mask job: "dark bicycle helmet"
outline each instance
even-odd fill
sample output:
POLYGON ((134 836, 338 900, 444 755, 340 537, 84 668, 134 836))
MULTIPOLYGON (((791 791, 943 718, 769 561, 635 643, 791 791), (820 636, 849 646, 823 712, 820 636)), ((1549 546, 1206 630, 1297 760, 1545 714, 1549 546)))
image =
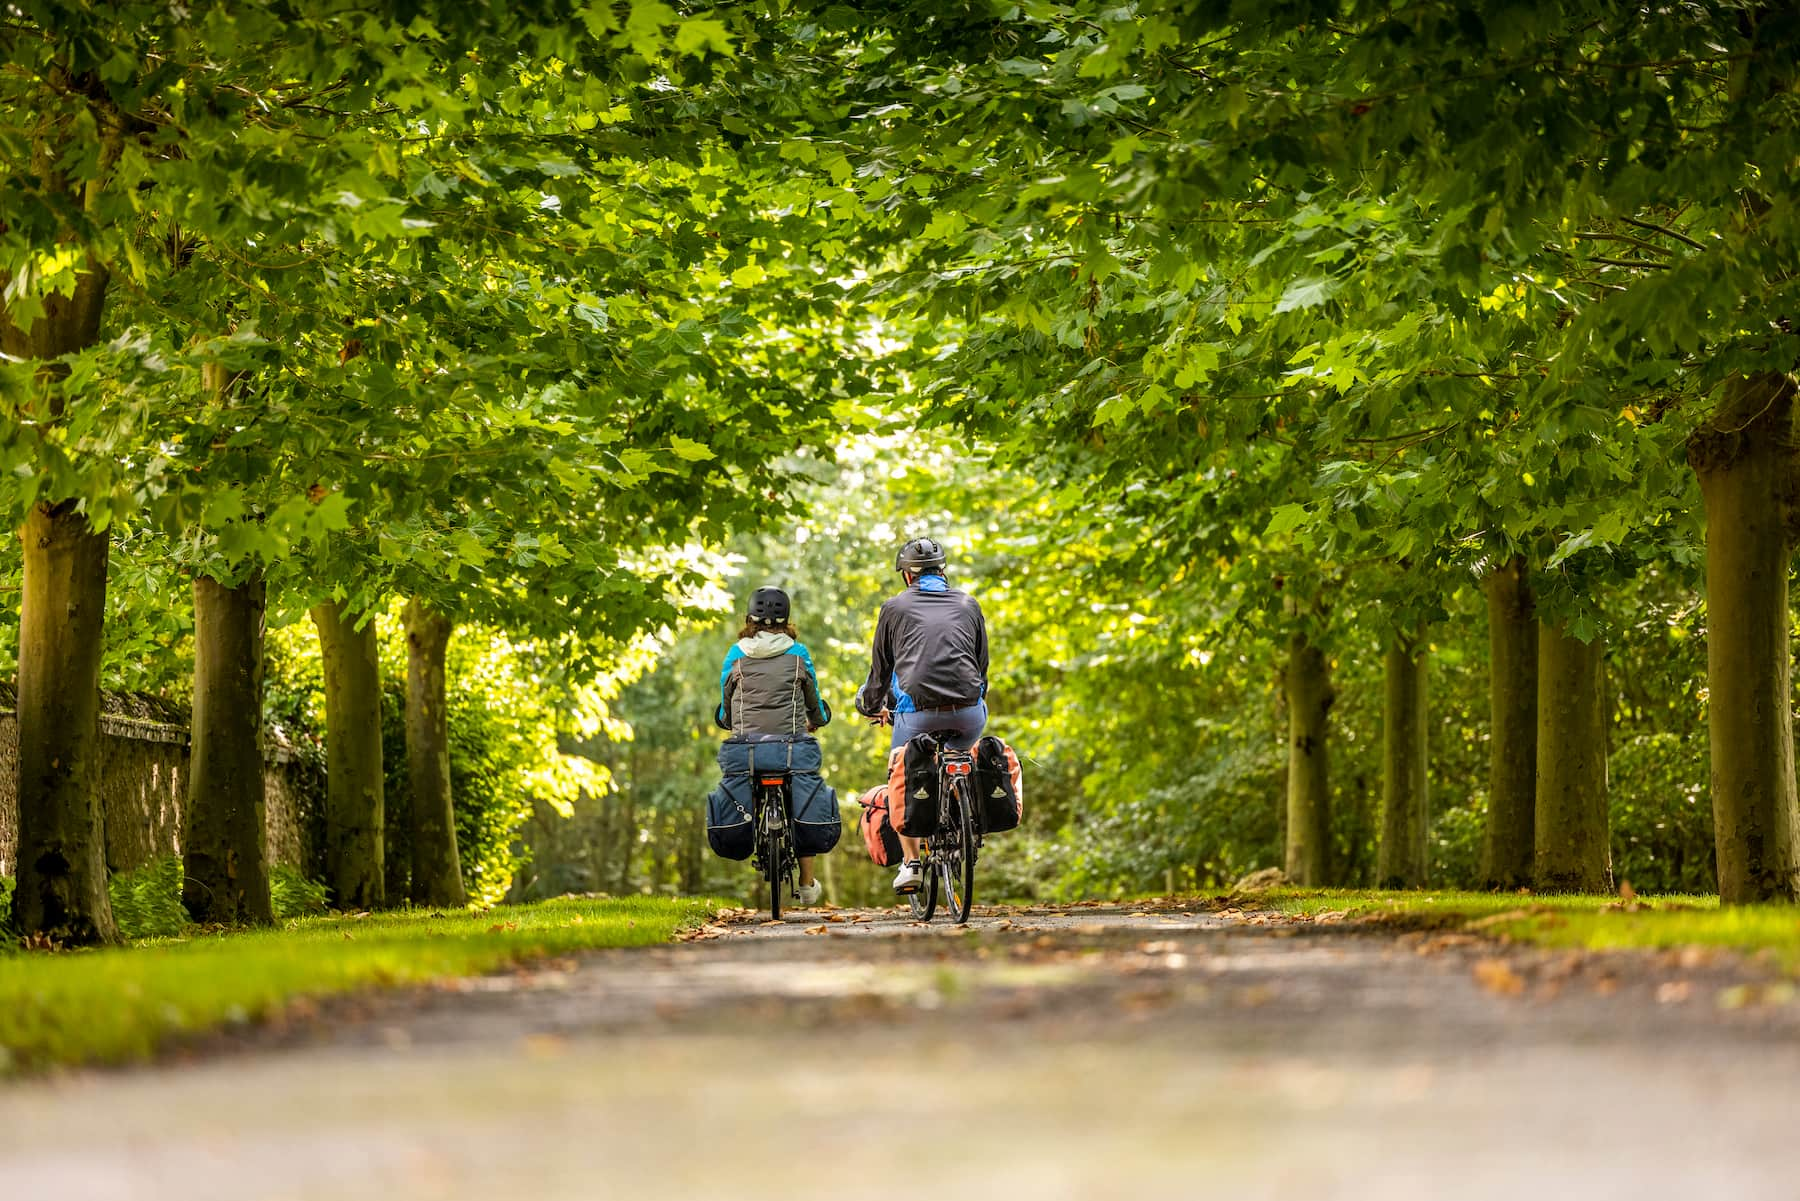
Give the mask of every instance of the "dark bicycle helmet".
POLYGON ((751 597, 748 610, 749 620, 762 625, 783 625, 790 619, 790 601, 786 591, 772 586, 757 588, 751 597))
POLYGON ((945 553, 940 544, 929 537, 921 537, 908 542, 897 553, 895 565, 897 571, 908 573, 942 572, 946 564, 945 553))

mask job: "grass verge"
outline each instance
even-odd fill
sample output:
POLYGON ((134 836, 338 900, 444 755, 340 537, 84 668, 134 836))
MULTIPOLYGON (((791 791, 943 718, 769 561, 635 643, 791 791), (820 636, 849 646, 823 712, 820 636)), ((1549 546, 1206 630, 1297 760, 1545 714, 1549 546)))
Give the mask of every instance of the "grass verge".
POLYGON ((299 919, 273 929, 147 940, 134 946, 58 953, 0 952, 0 1076, 68 1064, 122 1062, 147 1058, 170 1037, 268 1017, 293 1000, 484 973, 532 959, 598 948, 656 944, 706 920, 722 903, 703 899, 638 898, 560 899, 478 913, 418 911, 299 919))
POLYGON ((1648 896, 1624 900, 1614 897, 1474 893, 1443 890, 1418 892, 1320 889, 1275 889, 1233 896, 1228 903, 1244 910, 1271 912, 1297 918, 1381 922, 1417 928, 1466 929, 1542 946, 1598 950, 1621 949, 1663 950, 1697 946, 1763 955, 1790 972, 1800 970, 1800 908, 1766 905, 1721 907, 1716 896, 1648 896))

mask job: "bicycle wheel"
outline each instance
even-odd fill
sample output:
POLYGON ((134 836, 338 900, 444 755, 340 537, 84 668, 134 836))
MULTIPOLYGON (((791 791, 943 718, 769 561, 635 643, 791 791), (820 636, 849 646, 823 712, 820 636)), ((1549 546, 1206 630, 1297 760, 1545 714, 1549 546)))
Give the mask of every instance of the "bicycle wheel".
POLYGON ((771 919, 780 919, 781 914, 783 875, 781 864, 782 847, 779 837, 770 833, 765 844, 765 870, 768 882, 771 919))
POLYGON ((782 887, 785 872, 783 831, 775 816, 775 806, 779 804, 779 797, 765 790, 759 792, 756 810, 761 867, 768 885, 771 919, 779 919, 781 915, 782 887))
POLYGON ((965 791, 959 786, 954 791, 949 815, 954 825, 951 851, 942 861, 944 888, 952 919, 958 924, 965 924, 971 914, 974 886, 975 846, 971 815, 968 810, 965 791))
POLYGON ((935 852, 928 852, 924 857, 924 879, 918 891, 908 895, 913 919, 928 922, 933 918, 939 900, 938 879, 935 852))

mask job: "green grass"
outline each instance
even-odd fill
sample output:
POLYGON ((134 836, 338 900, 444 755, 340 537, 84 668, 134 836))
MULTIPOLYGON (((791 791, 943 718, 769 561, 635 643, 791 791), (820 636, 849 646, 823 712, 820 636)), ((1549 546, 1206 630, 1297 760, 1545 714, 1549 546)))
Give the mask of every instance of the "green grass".
POLYGON ((1800 970, 1800 907, 1767 905, 1721 907, 1716 896, 1648 896, 1625 903, 1614 897, 1473 893, 1444 890, 1415 892, 1317 889, 1279 889, 1233 897, 1231 905, 1297 916, 1343 913, 1347 920, 1379 921, 1416 927, 1470 929, 1547 947, 1654 950, 1702 946, 1768 956, 1788 970, 1800 970))
POLYGON ((721 901, 643 897, 594 900, 565 898, 478 913, 404 912, 300 919, 266 930, 147 940, 127 947, 67 952, 0 952, 0 1076, 62 1064, 122 1062, 147 1058, 172 1037, 267 1017, 294 1000, 487 972, 527 960, 596 948, 657 944, 707 919, 721 901))

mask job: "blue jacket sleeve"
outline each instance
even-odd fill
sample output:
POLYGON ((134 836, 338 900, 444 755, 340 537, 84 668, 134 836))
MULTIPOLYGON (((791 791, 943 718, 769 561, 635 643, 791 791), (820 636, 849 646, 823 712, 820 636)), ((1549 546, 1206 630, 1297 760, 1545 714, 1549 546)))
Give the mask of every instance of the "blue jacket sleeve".
POLYGON ((713 715, 714 724, 722 729, 731 730, 731 725, 726 715, 733 686, 731 671, 732 665, 745 656, 742 651, 735 643, 727 653, 724 659, 720 675, 720 701, 713 715))

